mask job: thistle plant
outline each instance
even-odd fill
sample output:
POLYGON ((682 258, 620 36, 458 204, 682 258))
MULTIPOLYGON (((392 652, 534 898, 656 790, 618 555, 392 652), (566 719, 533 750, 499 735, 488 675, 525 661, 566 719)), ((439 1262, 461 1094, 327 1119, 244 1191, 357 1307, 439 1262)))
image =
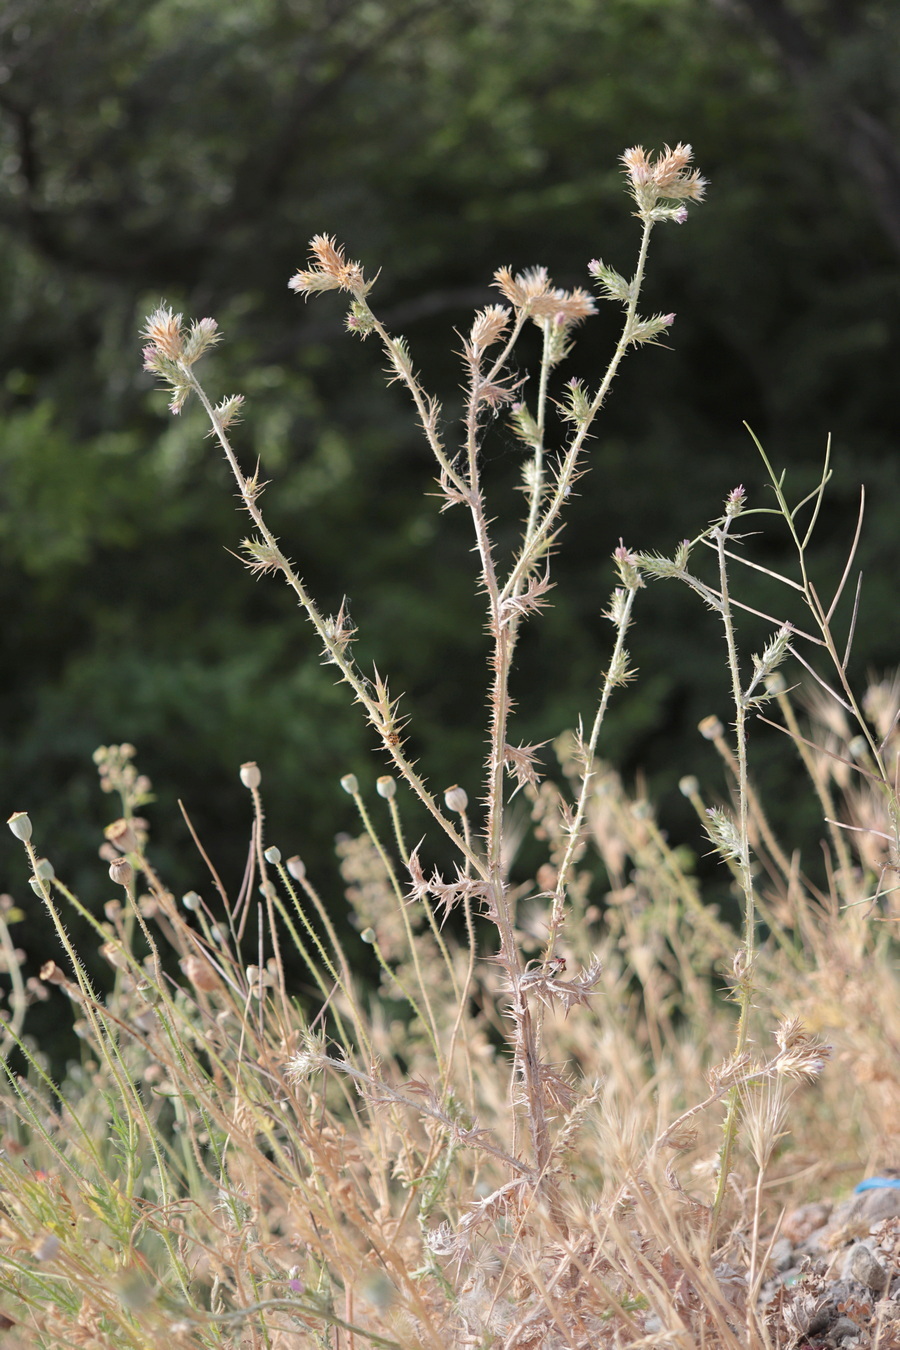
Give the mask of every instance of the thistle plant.
MULTIPOLYGON (((637 264, 629 280, 598 259, 588 268, 602 297, 621 306, 624 314, 620 337, 601 380, 593 390, 571 380, 563 393, 562 416, 569 430, 561 448, 549 459, 547 444, 551 375, 570 350, 575 329, 596 310, 594 298, 581 287, 570 292, 554 286, 543 267, 515 275, 506 267, 495 273, 495 284, 506 302, 478 312, 462 348, 467 389, 462 449, 448 449, 441 431, 442 409, 417 375, 407 341, 389 333, 368 301, 374 284, 328 235, 312 239, 310 265, 290 279, 290 288, 304 298, 335 289, 351 297, 346 328, 364 338, 378 336, 393 379, 406 387, 436 464, 445 509, 460 506, 469 511, 479 563, 478 584, 485 595, 490 642, 489 743, 480 847, 458 829, 405 753, 399 704, 382 675, 364 675, 351 654, 353 633, 344 615, 325 617, 267 526, 259 506, 260 484, 243 472, 227 432, 240 402, 235 396, 214 407, 194 373, 195 361, 219 339, 213 320, 204 319, 184 330, 180 316, 162 308, 147 321, 145 365, 164 379, 171 391, 170 410, 178 413, 192 392, 201 400, 235 478, 241 498, 257 532, 242 545, 251 570, 279 572, 297 595, 326 653, 354 692, 396 770, 449 837, 461 857, 457 883, 426 878, 416 855, 408 864, 413 896, 423 902, 438 900, 446 913, 467 896, 497 931, 493 958, 505 974, 513 1029, 513 1062, 530 1140, 529 1181, 548 1198, 562 1232, 566 1228, 548 1167, 552 1149, 539 1026, 534 1014, 534 997, 571 1002, 589 999, 600 975, 596 962, 566 983, 526 971, 516 936, 507 869, 503 858, 509 777, 535 784, 538 747, 510 743, 510 674, 521 623, 541 610, 550 588, 550 561, 571 487, 582 472, 590 432, 628 348, 656 341, 672 326, 673 314, 642 317, 638 308, 652 230, 659 224, 687 219, 686 203, 702 200, 706 182, 691 166, 691 147, 680 145, 653 160, 639 146, 622 155, 628 184, 642 226, 637 264), (522 541, 504 573, 491 532, 481 477, 481 453, 489 413, 508 406, 513 427, 529 452, 523 474, 528 508, 522 541), (542 331, 542 358, 535 406, 520 401, 510 362, 523 331, 531 323, 542 331)), ((564 918, 568 878, 580 841, 593 757, 611 693, 630 678, 624 642, 641 578, 626 549, 614 554, 620 580, 607 612, 617 635, 592 728, 583 747, 582 789, 569 828, 570 844, 556 874, 543 967, 549 971, 564 918)))
POLYGON ((872 1067, 897 1041, 897 981, 885 928, 864 923, 865 906, 896 919, 900 692, 886 681, 857 698, 847 672, 857 606, 841 643, 837 617, 853 559, 827 605, 810 575, 807 551, 829 474, 794 508, 766 458, 776 507, 759 507, 735 487, 710 526, 666 556, 615 546, 610 637, 597 703, 575 733, 549 727, 562 781, 543 770, 547 744, 522 744, 515 735, 511 677, 520 633, 549 602, 553 562, 574 485, 589 466, 592 434, 625 353, 669 334, 674 316, 639 309, 654 227, 684 222, 707 186, 682 144, 655 157, 631 148, 622 160, 641 235, 630 277, 595 259, 587 269, 594 288, 560 289, 542 268, 494 274, 499 300, 477 313, 462 343, 465 400, 458 438, 417 370, 408 344, 379 319, 366 270, 323 234, 289 285, 304 300, 332 290, 348 299, 347 330, 379 345, 390 379, 405 389, 434 465, 443 507, 468 513, 487 633, 487 754, 481 782, 437 787, 409 754, 402 699, 385 674, 361 668, 347 605, 327 614, 265 521, 259 471, 245 472, 234 438, 243 398, 209 399, 195 368, 221 339, 213 319, 189 323, 164 305, 146 321, 145 366, 168 385, 172 413, 199 399, 253 526, 241 549, 250 572, 280 574, 372 729, 381 769, 371 801, 352 772, 339 779, 359 818, 359 834, 337 842, 344 894, 381 984, 366 990, 347 952, 333 900, 266 829, 264 765, 240 765, 251 836, 245 877, 234 895, 194 834, 210 880, 176 896, 153 866, 145 807, 153 798, 130 745, 102 746, 95 757, 102 788, 121 802, 100 848, 116 895, 95 916, 40 854, 29 815, 14 811, 8 826, 27 854, 31 889, 50 915, 61 949, 32 987, 21 979, 8 929, 20 910, 0 908, 0 945, 12 978, 5 1037, 25 1071, 6 1070, 0 1276, 16 1350, 72 1341, 111 1350, 380 1346, 393 1350, 705 1344, 723 1350, 785 1343, 759 1305, 775 1229, 763 1199, 787 1129, 827 1118, 871 1149, 894 1146, 900 1090, 872 1067), (695 775, 680 781, 742 903, 740 935, 707 902, 690 857, 665 835, 651 803, 602 760, 603 729, 612 698, 635 676, 626 643, 641 589, 662 579, 686 584, 714 616, 723 638, 730 725, 712 714, 700 727, 721 758, 729 790, 708 800, 695 775), (811 879, 766 815, 751 773, 751 727, 772 720, 797 745, 827 820, 831 891, 811 879), (767 573, 799 604, 766 618, 772 634, 756 656, 743 652, 737 568, 757 568, 740 535, 747 516, 772 513, 785 524, 798 556, 797 575, 767 573), (482 478, 485 441, 500 413, 523 448, 521 533, 509 559, 500 550, 482 478), (68 998, 86 1054, 58 1085, 22 1029, 30 999, 68 998), (863 1128, 839 1083, 823 1103, 805 1104, 829 1051, 820 1037, 840 1005, 843 1046, 859 1045, 873 1124, 863 1128), (621 308, 620 337, 596 382, 567 381, 561 366, 601 299, 621 308), (93 929, 113 983, 105 993, 91 976, 64 923, 68 907, 93 929), (414 798, 456 852, 452 873, 434 864, 429 837, 410 847, 406 811, 414 798), (511 873, 523 799, 547 857, 530 882, 511 873), (527 398, 517 368, 518 343, 533 325, 542 339, 537 377, 527 398), (307 970, 314 997, 300 1003, 288 977, 295 956, 307 970), (795 657, 817 690, 796 695, 782 672, 795 657), (598 904, 592 858, 599 858, 607 890, 598 904), (846 977, 878 966, 878 985, 846 977), (737 1016, 718 997, 724 979, 737 1016))

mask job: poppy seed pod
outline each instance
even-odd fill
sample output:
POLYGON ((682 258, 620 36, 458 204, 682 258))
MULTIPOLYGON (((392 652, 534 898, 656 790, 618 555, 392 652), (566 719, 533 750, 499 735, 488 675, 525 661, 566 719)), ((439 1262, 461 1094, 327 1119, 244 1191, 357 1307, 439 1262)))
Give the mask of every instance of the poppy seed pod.
POLYGON ((383 775, 378 778, 376 784, 376 789, 379 795, 386 800, 390 800, 395 796, 397 788, 395 779, 389 775, 383 775))
POLYGON ((240 770, 240 780, 244 786, 251 790, 257 789, 260 785, 261 781, 261 772, 256 762, 251 761, 241 765, 240 770))
POLYGON ((24 812, 14 812, 9 818, 7 823, 11 831, 17 839, 23 842, 27 842, 31 839, 32 831, 32 824, 28 815, 24 812))
POLYGON ((127 888, 133 880, 134 876, 134 869, 125 857, 115 859, 110 865, 109 870, 110 879, 116 884, 127 888))
POLYGON ((445 803, 448 809, 459 814, 465 813, 468 803, 468 799, 466 791, 458 785, 453 785, 445 790, 444 797, 445 803))
POLYGON ((359 789, 358 777, 354 774, 350 773, 343 776, 340 781, 341 786, 349 795, 354 796, 358 795, 359 789))

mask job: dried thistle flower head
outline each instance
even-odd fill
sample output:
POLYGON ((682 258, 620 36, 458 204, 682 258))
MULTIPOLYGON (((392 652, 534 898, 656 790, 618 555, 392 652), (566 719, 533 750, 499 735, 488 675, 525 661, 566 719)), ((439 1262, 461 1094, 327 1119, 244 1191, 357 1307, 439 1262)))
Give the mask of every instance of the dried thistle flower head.
POLYGON ((348 291, 358 299, 366 295, 374 282, 366 282, 361 263, 346 261, 343 246, 338 245, 332 236, 316 235, 310 242, 311 261, 315 264, 306 270, 300 269, 289 281, 289 288, 304 296, 333 289, 348 291))
POLYGON ((161 306, 147 318, 142 335, 149 343, 143 350, 145 369, 158 375, 169 386, 171 393, 170 412, 179 413, 192 389, 191 378, 187 370, 212 346, 220 340, 215 319, 205 318, 193 322, 188 333, 184 331, 181 314, 175 314, 169 306, 161 306))
POLYGON ((570 292, 553 286, 544 267, 534 267, 514 276, 508 267, 496 271, 494 284, 513 305, 517 310, 524 310, 538 325, 549 319, 564 328, 572 326, 595 312, 594 299, 580 287, 570 292))
MULTIPOLYGON (((181 358, 184 348, 184 337, 182 325, 183 315, 174 313, 169 306, 161 306, 147 317, 142 336, 148 340, 150 347, 145 350, 145 358, 149 353, 175 363, 181 358)), ((145 360, 145 368, 156 370, 156 366, 145 360)))
POLYGON ((469 336, 469 344, 476 354, 484 350, 505 335, 509 320, 509 312, 504 306, 492 305, 476 313, 469 336))
POLYGON ((686 201, 702 201, 708 183, 697 170, 689 169, 693 153, 690 145, 679 143, 673 150, 666 146, 661 154, 653 160, 640 145, 625 151, 621 158, 630 183, 630 189, 641 215, 654 220, 672 220, 682 224, 686 216, 685 209, 671 204, 686 201))

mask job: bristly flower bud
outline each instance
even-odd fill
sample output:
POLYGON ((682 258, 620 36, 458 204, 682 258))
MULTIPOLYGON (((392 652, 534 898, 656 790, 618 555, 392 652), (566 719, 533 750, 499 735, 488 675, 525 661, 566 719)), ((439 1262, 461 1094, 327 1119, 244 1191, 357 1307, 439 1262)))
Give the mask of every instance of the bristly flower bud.
POLYGON ((204 318, 192 323, 190 332, 185 341, 181 360, 186 364, 190 365, 197 361, 204 353, 221 340, 221 335, 217 330, 217 322, 211 318, 204 318))
POLYGON ((261 772, 256 762, 247 762, 241 765, 239 773, 241 783, 247 788, 251 790, 259 788, 261 781, 261 772))
POLYGON ((536 421, 524 403, 519 403, 512 406, 511 415, 512 426, 517 436, 526 444, 534 448, 539 448, 542 444, 542 436, 536 421))
POLYGON ((601 290, 602 298, 628 305, 632 297, 632 285, 616 271, 598 259, 593 259, 587 267, 591 275, 597 282, 601 290))
POLYGON ((276 846, 270 846, 265 850, 263 855, 266 861, 272 865, 278 865, 281 861, 281 850, 276 846))
POLYGON ((348 773, 340 778, 340 784, 343 789, 348 795, 355 796, 359 794, 359 783, 356 775, 352 773, 348 773))
POLYGON ((591 415, 591 401, 580 380, 572 379, 567 384, 565 402, 560 407, 562 416, 579 428, 587 424, 591 415))
MULTIPOLYGON (((240 420, 245 399, 242 394, 227 396, 214 409, 216 426, 223 432, 240 420)), ((215 429, 208 434, 215 435, 215 429)))
POLYGON ((345 318, 345 328, 350 332, 355 333, 364 340, 375 330, 375 323, 373 315, 365 303, 354 299, 351 303, 350 308, 345 318))
POLYGON ((614 551, 613 558, 623 585, 629 590, 634 590, 643 587, 644 583, 639 570, 638 564, 639 560, 637 556, 625 546, 622 539, 614 551))
POLYGON ((628 342, 637 345, 644 343, 655 343, 659 337, 671 327, 675 319, 675 313, 665 314, 657 314, 648 319, 642 319, 636 316, 635 320, 628 332, 628 342))
POLYGON ((16 838, 23 842, 29 842, 32 836, 32 823, 27 813, 23 812, 14 812, 9 818, 7 823, 9 828, 16 838))
POLYGON ((376 790, 381 797, 387 800, 393 799, 396 795, 397 787, 395 779, 390 775, 382 775, 377 779, 376 786, 376 790))
POLYGON ((739 860, 743 854, 743 847, 740 835, 731 817, 721 808, 707 808, 707 833, 712 843, 724 859, 739 860))
POLYGON ((448 809, 461 815, 466 812, 468 804, 468 799, 467 794, 463 788, 458 785, 453 785, 445 790, 444 797, 445 803, 448 809))
POLYGON ((794 630, 789 623, 784 623, 765 648, 762 653, 753 655, 754 676, 748 694, 762 681, 775 671, 784 660, 788 653, 790 640, 794 630))
POLYGON ((743 485, 739 485, 729 493, 725 505, 725 513, 727 517, 731 518, 739 516, 742 512, 745 506, 746 498, 746 492, 743 485))

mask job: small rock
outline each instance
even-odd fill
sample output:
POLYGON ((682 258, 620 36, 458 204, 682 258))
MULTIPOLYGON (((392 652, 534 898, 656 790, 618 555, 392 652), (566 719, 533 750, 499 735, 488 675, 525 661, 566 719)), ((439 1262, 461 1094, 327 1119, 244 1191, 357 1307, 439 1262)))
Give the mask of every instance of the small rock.
POLYGON ((842 1316, 835 1321, 829 1330, 829 1339, 836 1344, 849 1338, 860 1337, 861 1327, 849 1317, 842 1316))
POLYGON ((832 1205, 828 1202, 813 1202, 801 1206, 788 1213, 782 1223, 782 1234, 797 1246, 808 1237, 826 1224, 832 1212, 832 1205))
POLYGON ((794 1262, 793 1245, 790 1239, 786 1237, 781 1237, 773 1244, 769 1258, 771 1267, 778 1272, 782 1272, 790 1268, 794 1262))
POLYGON ((845 1269, 848 1275, 874 1291, 878 1292, 884 1289, 888 1282, 888 1272, 865 1243, 857 1243, 851 1248, 845 1269))

